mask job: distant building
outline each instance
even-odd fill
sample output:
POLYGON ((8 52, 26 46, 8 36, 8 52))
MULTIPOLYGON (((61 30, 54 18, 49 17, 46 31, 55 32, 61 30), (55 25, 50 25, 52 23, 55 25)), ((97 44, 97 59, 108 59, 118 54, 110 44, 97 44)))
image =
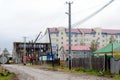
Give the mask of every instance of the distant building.
MULTIPOLYGON (((72 58, 87 58, 91 56, 91 51, 89 46, 71 46, 71 54, 72 58)), ((69 57, 68 53, 69 49, 68 46, 63 46, 62 48, 61 46, 59 53, 58 52, 59 56, 57 56, 61 59, 59 60, 67 60, 68 56, 69 57)))
MULTIPOLYGON (((114 38, 115 41, 120 42, 120 30, 109 29, 93 28, 73 28, 71 31, 71 46, 80 46, 82 45, 87 46, 91 46, 91 42, 93 41, 97 41, 97 46, 105 46, 110 42, 110 38, 114 38)), ((47 28, 46 33, 49 34, 50 34, 51 43, 54 45, 58 45, 57 46, 59 50, 62 46, 68 46, 69 38, 68 39, 69 33, 69 32, 68 28, 60 27, 56 28, 47 28)))
MULTIPOLYGON (((34 55, 40 56, 41 55, 51 55, 51 47, 50 43, 33 43, 27 42, 29 43, 25 43, 26 49, 26 55, 25 56, 34 55)), ((14 57, 17 63, 18 62, 19 63, 21 58, 24 56, 24 47, 24 43, 22 42, 14 42, 13 45, 14 52, 13 50, 14 53, 14 57)))
POLYGON ((2 64, 6 63, 4 64, 9 63, 9 60, 12 60, 13 56, 12 58, 12 54, 10 54, 6 48, 3 50, 2 49, 2 53, 0 55, 0 65, 2 62, 2 64))

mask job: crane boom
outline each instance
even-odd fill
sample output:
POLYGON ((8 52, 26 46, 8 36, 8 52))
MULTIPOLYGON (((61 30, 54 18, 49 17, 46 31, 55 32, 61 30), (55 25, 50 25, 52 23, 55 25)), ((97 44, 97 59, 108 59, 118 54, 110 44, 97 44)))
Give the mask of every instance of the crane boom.
POLYGON ((40 32, 36 38, 34 42, 35 43, 38 39, 39 37, 42 32, 40 30, 40 32))

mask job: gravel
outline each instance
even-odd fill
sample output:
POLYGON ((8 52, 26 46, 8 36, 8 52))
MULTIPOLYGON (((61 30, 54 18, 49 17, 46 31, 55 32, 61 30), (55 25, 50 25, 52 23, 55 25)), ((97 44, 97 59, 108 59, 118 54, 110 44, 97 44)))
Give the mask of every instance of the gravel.
POLYGON ((10 71, 15 73, 15 75, 16 73, 19 79, 20 80, 112 80, 114 79, 101 77, 93 76, 79 74, 75 75, 77 74, 64 73, 66 72, 51 71, 47 70, 39 69, 34 68, 22 65, 1 65, 3 66, 10 71))

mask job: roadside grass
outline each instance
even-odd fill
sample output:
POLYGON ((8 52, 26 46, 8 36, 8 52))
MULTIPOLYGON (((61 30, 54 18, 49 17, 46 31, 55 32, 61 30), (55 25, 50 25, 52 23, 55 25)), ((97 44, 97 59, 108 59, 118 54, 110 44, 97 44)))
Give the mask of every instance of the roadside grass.
POLYGON ((114 75, 114 79, 119 80, 120 80, 120 75, 114 75))
POLYGON ((13 73, 11 73, 5 69, 1 66, 0 67, 0 80, 19 80, 15 77, 17 76, 13 73))
MULTIPOLYGON (((50 65, 31 65, 31 67, 35 67, 36 68, 48 70, 57 71, 70 73, 77 74, 82 74, 89 75, 98 76, 110 78, 117 80, 120 80, 120 75, 111 74, 109 71, 105 71, 91 70, 86 70, 83 68, 72 68, 70 71, 69 68, 64 66, 65 67, 61 66, 63 67, 59 66, 54 66, 54 67, 50 65)), ((28 66, 30 66, 29 64, 28 66)))

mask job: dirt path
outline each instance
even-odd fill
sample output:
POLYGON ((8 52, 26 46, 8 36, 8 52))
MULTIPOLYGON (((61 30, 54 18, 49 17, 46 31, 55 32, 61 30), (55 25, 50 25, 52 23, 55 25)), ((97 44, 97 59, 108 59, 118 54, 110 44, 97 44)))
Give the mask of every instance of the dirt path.
POLYGON ((60 72, 56 71, 48 71, 40 69, 37 69, 30 67, 19 65, 3 65, 5 68, 12 72, 13 72, 19 76, 17 77, 21 80, 113 80, 111 79, 105 78, 93 76, 81 75, 82 74, 78 75, 74 75, 69 73, 60 72))

